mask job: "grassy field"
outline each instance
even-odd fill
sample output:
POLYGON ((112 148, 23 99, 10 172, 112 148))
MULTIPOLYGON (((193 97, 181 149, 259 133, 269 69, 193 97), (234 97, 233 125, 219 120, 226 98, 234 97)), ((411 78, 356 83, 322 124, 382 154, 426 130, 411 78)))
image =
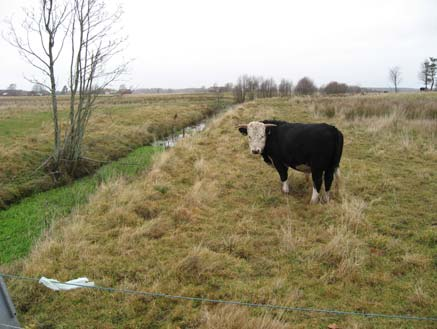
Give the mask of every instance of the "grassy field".
MULTIPOLYGON (((90 122, 84 148, 84 156, 100 160, 113 160, 126 155, 137 147, 151 143, 155 139, 161 137, 210 115, 219 107, 225 106, 231 103, 230 97, 224 97, 218 105, 216 95, 210 94, 193 94, 189 95, 144 95, 104 96, 98 99, 95 112, 90 122)), ((0 97, 0 208, 32 193, 49 189, 56 185, 48 174, 41 171, 35 171, 51 152, 52 142, 52 127, 49 101, 48 97, 0 97)), ((67 114, 68 98, 60 97, 60 117, 66 120, 67 114)), ((89 162, 87 166, 87 171, 91 172, 101 165, 96 162, 89 162)))
MULTIPOLYGON (((54 224, 24 260, 0 268, 4 271, 34 277, 44 276, 64 280, 85 276, 103 286, 199 297, 362 312, 435 316, 437 307, 437 205, 434 198, 437 191, 436 96, 412 94, 258 100, 245 104, 215 120, 206 131, 181 142, 174 148, 159 155, 149 171, 140 173, 133 179, 111 180, 99 187, 88 203, 54 224), (345 134, 345 146, 341 165, 342 181, 333 201, 327 205, 309 206, 311 188, 300 173, 292 172, 290 195, 281 194, 278 174, 258 157, 249 154, 247 142, 237 131, 236 124, 267 118, 304 122, 326 122, 334 124, 345 134)), ((124 295, 98 291, 80 290, 63 293, 53 292, 35 284, 10 280, 8 284, 23 324, 39 328, 226 328, 258 328, 271 329, 294 328, 325 328, 334 323, 340 328, 436 328, 434 323, 271 311, 124 295)))

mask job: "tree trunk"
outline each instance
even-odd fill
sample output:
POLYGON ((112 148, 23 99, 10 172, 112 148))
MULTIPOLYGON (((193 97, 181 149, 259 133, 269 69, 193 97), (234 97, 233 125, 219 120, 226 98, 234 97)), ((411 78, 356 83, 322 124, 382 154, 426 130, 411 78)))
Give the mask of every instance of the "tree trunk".
POLYGON ((58 164, 60 159, 60 146, 61 142, 59 125, 58 114, 57 100, 56 91, 56 84, 54 76, 53 67, 52 65, 50 68, 50 72, 51 78, 50 76, 51 84, 51 94, 52 108, 54 128, 54 155, 53 153, 54 161, 57 165, 58 164))
MULTIPOLYGON (((50 14, 49 15, 45 24, 46 30, 48 34, 49 39, 48 48, 49 66, 50 84, 50 89, 52 104, 52 108, 54 128, 54 149, 53 156, 55 168, 58 168, 60 159, 60 155, 61 143, 59 123, 58 116, 58 111, 56 91, 56 83, 54 69, 55 62, 53 53, 55 32, 51 29, 50 24, 52 18, 50 14)), ((52 0, 50 2, 49 13, 52 13, 53 5, 52 0)))

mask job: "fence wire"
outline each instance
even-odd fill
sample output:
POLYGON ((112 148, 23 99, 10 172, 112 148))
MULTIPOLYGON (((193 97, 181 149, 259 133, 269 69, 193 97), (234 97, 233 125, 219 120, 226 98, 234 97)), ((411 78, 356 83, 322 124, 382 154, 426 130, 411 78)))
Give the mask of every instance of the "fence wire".
MULTIPOLYGON (((330 309, 323 309, 304 307, 295 307, 270 304, 264 304, 238 301, 185 296, 154 292, 148 292, 100 286, 89 286, 71 283, 63 283, 63 284, 75 286, 84 288, 131 295, 140 295, 150 297, 183 300, 219 304, 224 304, 266 309, 288 311, 312 313, 318 313, 334 315, 355 316, 370 318, 379 318, 405 320, 426 321, 430 321, 437 322, 437 316, 426 317, 407 315, 373 313, 369 313, 349 311, 345 311, 330 309)), ((40 279, 8 274, 0 273, 1 277, 26 281, 39 282, 40 279)))

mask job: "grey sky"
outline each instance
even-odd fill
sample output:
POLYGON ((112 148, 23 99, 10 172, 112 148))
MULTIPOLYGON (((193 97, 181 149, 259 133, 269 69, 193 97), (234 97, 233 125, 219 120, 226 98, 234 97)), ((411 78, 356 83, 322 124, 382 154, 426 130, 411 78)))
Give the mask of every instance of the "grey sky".
MULTIPOLYGON (((420 83, 417 77, 420 64, 427 56, 437 56, 437 1, 433 0, 304 0, 276 0, 262 1, 222 0, 218 1, 202 0, 157 0, 153 1, 119 0, 125 11, 122 21, 124 32, 130 38, 124 56, 136 59, 130 66, 129 73, 121 83, 136 87, 168 87, 172 88, 206 86, 216 83, 234 82, 240 74, 247 73, 278 79, 287 78, 295 82, 305 75, 310 77, 319 85, 335 80, 363 86, 388 87, 388 68, 400 65, 403 79, 400 87, 418 87, 420 83)), ((0 40, 1 57, 0 66, 0 90, 13 82, 20 88, 31 88, 22 75, 30 76, 35 73, 4 40, 0 40)), ((36 4, 38 0, 0 0, 0 15, 2 19, 11 16, 19 24, 21 7, 36 4)), ((60 70, 59 85, 65 84, 60 70)), ((1 23, 2 32, 6 26, 1 23)))

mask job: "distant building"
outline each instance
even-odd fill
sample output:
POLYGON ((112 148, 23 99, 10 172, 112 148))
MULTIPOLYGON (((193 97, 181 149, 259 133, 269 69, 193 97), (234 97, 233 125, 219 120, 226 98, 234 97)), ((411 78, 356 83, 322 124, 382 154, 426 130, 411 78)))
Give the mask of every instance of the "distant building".
POLYGON ((9 90, 0 90, 0 95, 3 96, 27 96, 28 92, 23 90, 11 90, 7 89, 9 90))

